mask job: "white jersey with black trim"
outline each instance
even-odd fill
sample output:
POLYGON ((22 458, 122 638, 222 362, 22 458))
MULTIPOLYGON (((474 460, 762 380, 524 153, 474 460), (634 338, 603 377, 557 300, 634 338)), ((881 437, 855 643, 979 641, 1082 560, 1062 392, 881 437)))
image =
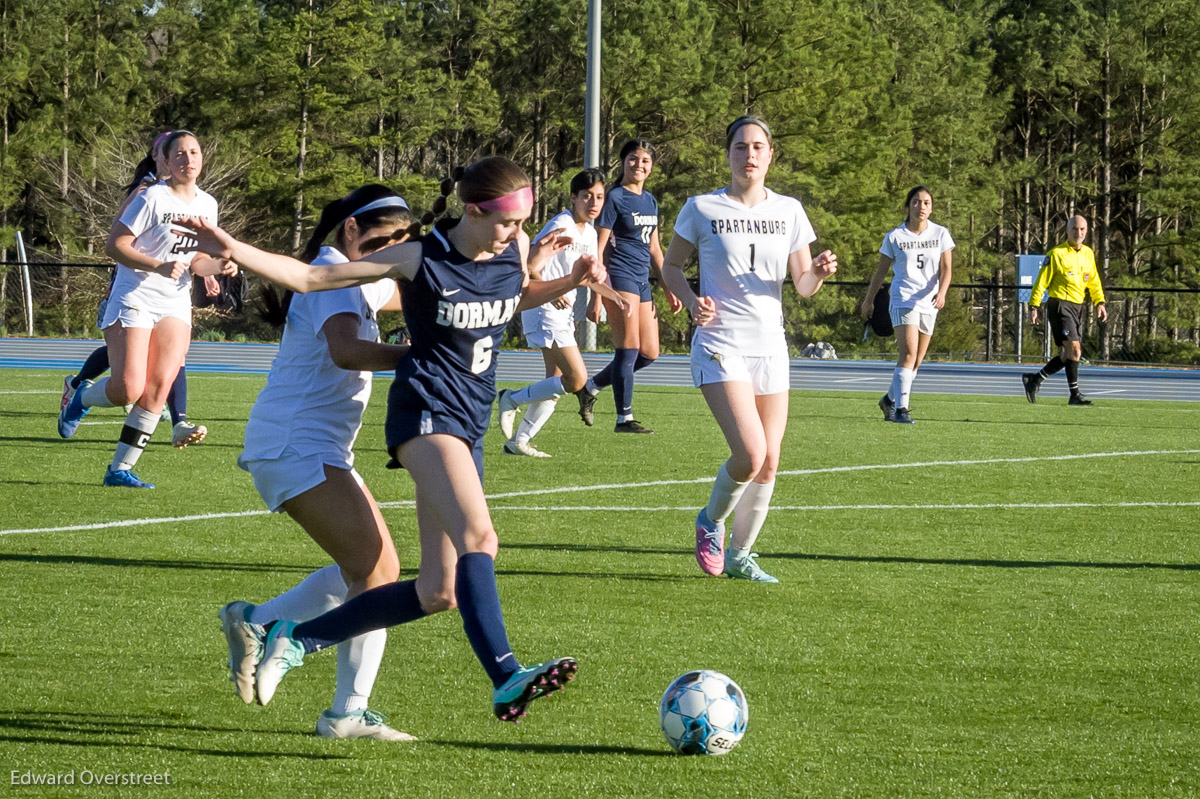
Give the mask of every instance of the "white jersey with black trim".
POLYGON ((727 196, 725 188, 689 198, 676 220, 674 232, 697 247, 699 260, 700 295, 712 298, 715 306, 715 319, 697 328, 692 345, 702 345, 715 352, 734 351, 750 356, 763 356, 786 352, 782 304, 782 284, 789 277, 788 256, 813 242, 817 237, 800 201, 766 189, 767 199, 750 207, 727 196))
MULTIPOLYGON (((375 316, 399 289, 394 279, 383 279, 369 284, 330 291, 293 295, 289 308, 285 329, 265 386, 259 394, 249 416, 241 461, 273 459, 289 447, 302 456, 339 457, 346 468, 353 466, 353 446, 362 423, 362 415, 371 395, 372 372, 348 370, 335 366, 322 327, 333 315, 350 314, 359 318, 359 338, 378 341, 379 329, 375 316)), ((333 247, 323 247, 312 265, 324 265, 347 262, 347 258, 333 247)))
POLYGON ((940 286, 939 275, 941 256, 956 246, 947 228, 927 220, 926 229, 921 233, 914 233, 904 223, 885 234, 879 252, 892 260, 893 274, 890 295, 890 310, 916 310, 921 312, 936 313, 934 302, 940 286))
MULTIPOLYGON (((166 183, 158 182, 137 194, 118 219, 135 237, 133 245, 138 251, 161 262, 170 261, 190 262, 198 250, 196 241, 190 234, 175 230, 175 222, 186 217, 201 217, 215 226, 218 222, 218 204, 211 195, 197 188, 195 198, 188 202, 174 194, 166 183)), ((158 273, 119 264, 110 297, 125 305, 155 312, 178 311, 191 307, 192 274, 187 270, 175 281, 158 273)))

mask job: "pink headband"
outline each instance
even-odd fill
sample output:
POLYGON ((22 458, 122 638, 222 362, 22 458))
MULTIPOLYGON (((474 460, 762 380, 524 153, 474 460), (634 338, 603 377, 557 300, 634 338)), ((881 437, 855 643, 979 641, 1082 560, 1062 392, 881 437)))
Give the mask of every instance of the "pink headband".
POLYGON ((470 203, 485 211, 510 212, 533 207, 533 193, 531 188, 527 186, 510 193, 494 199, 486 201, 470 203))
POLYGON ((173 131, 164 131, 157 136, 153 142, 151 149, 151 154, 156 154, 161 144, 171 135, 173 131))

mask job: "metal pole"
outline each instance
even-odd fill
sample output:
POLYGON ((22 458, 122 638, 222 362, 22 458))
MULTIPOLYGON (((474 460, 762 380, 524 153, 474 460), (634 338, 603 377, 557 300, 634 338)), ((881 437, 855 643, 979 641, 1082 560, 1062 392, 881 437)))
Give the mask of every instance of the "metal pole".
POLYGON ((993 360, 993 340, 994 326, 993 321, 994 305, 996 286, 989 286, 987 298, 987 316, 986 335, 985 360, 989 362, 993 360))
POLYGON ((26 253, 21 232, 17 230, 15 234, 17 253, 22 279, 22 284, 24 299, 27 336, 32 337, 34 333, 34 325, 31 282, 26 253))
POLYGON ((1015 329, 1016 331, 1016 343, 1015 347, 1016 353, 1016 361, 1018 364, 1022 363, 1023 345, 1023 326, 1024 310, 1027 304, 1020 302, 1015 303, 1016 321, 1015 329))
MULTIPOLYGON (((600 130, 601 48, 601 0, 588 0, 588 20, 586 61, 585 138, 585 168, 600 167, 600 130)), ((594 351, 597 346, 597 326, 584 316, 580 332, 582 339, 581 348, 587 351, 594 351)), ((585 310, 590 299, 587 292, 579 292, 585 310)))

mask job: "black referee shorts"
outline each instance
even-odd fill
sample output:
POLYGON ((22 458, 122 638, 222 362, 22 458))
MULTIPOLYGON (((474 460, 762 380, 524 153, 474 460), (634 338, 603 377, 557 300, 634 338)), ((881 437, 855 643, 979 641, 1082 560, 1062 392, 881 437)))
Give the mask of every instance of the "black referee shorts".
POLYGON ((1052 334, 1056 345, 1061 346, 1067 341, 1081 341, 1081 332, 1083 316, 1083 304, 1071 302, 1054 298, 1050 298, 1046 306, 1046 311, 1052 334))

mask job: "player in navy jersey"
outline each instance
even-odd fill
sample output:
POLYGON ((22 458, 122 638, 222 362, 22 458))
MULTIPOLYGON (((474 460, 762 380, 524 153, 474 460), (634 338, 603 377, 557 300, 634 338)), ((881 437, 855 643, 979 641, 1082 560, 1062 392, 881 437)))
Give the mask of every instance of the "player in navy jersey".
POLYGON ((897 342, 898 358, 889 390, 878 402, 886 421, 913 424, 909 408, 911 387, 929 346, 938 311, 943 307, 951 284, 953 240, 947 229, 929 219, 933 204, 931 193, 925 186, 915 186, 905 196, 906 221, 885 235, 880 250, 880 261, 859 311, 866 320, 873 313, 875 298, 890 267, 894 273, 890 291, 889 310, 897 342))
POLYGON ((782 285, 789 276, 801 298, 812 296, 836 270, 836 256, 827 250, 813 260, 808 245, 817 238, 800 201, 768 190, 763 183, 773 158, 772 136, 765 122, 757 117, 740 117, 726 128, 726 157, 731 173, 730 185, 717 191, 689 198, 677 220, 664 267, 664 277, 691 312, 696 329, 691 348, 692 375, 730 446, 730 454, 717 473, 707 506, 699 511, 695 522, 696 560, 705 573, 763 582, 778 582, 757 564, 751 549, 766 518, 775 482, 788 413, 789 359, 783 324, 782 285), (682 271, 694 252, 699 256, 700 297, 693 293, 682 271), (729 551, 725 549, 725 518, 734 516, 729 551))
MULTIPOLYGON (((616 432, 644 433, 654 432, 634 420, 632 408, 634 373, 653 362, 659 355, 658 322, 650 287, 651 272, 660 280, 663 257, 659 241, 657 200, 643 186, 654 167, 655 147, 646 139, 634 139, 625 143, 620 152, 622 175, 620 182, 609 191, 597 224, 599 253, 609 277, 609 284, 636 311, 628 319, 614 302, 603 300, 611 328, 615 352, 613 361, 586 383, 581 399, 581 413, 587 422, 591 415, 595 397, 602 388, 612 384, 617 415, 616 432)), ((665 295, 673 313, 684 307, 672 292, 664 286, 665 295)), ((598 317, 598 308, 592 307, 591 316, 598 317)))
POLYGON ((463 218, 444 220, 420 240, 386 248, 355 262, 317 268, 240 243, 203 219, 186 222, 206 252, 231 259, 263 277, 299 292, 335 289, 390 277, 400 280, 411 348, 400 362, 389 395, 386 435, 393 466, 406 468, 414 480, 421 553, 419 577, 367 591, 337 609, 301 625, 284 619, 269 628, 255 677, 258 702, 267 704, 285 673, 301 663, 304 655, 369 631, 393 626, 457 606, 469 641, 493 684, 493 711, 500 720, 517 721, 531 701, 563 687, 578 668, 573 658, 558 658, 523 668, 510 649, 493 570, 498 541, 483 492, 481 446, 495 396, 495 349, 508 321, 517 311, 541 305, 587 281, 603 279, 602 269, 594 259, 581 255, 568 276, 552 281, 528 281, 527 259, 537 266, 567 245, 561 238, 545 239, 533 253, 522 227, 534 204, 528 176, 510 160, 493 156, 477 162, 463 172, 457 193, 464 205, 463 218))
MULTIPOLYGON (((552 414, 560 395, 569 392, 579 396, 582 420, 590 427, 593 422, 589 407, 595 401, 582 389, 587 379, 587 371, 575 340, 574 291, 550 303, 521 313, 522 325, 527 342, 541 350, 546 370, 546 378, 516 391, 502 390, 498 398, 498 420, 505 438, 504 453, 537 457, 551 457, 529 443, 552 414), (519 426, 514 430, 515 417, 521 405, 530 405, 519 426)), ((600 213, 604 203, 605 189, 603 173, 596 167, 576 174, 570 184, 570 207, 549 220, 537 237, 536 242, 550 236, 565 236, 572 242, 531 277, 538 280, 559 278, 570 273, 572 265, 580 254, 597 255, 597 236, 592 222, 600 213)), ((627 314, 631 309, 621 296, 608 286, 597 283, 589 287, 611 300, 627 314)))

